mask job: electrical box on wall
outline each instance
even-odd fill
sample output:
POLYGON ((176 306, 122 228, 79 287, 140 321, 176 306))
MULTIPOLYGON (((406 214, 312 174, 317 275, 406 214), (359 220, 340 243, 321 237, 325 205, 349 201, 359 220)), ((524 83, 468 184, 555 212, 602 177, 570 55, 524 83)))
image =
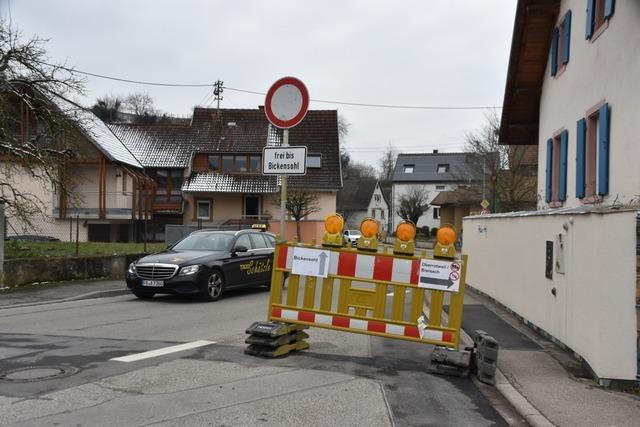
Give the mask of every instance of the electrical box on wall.
POLYGON ((554 241, 546 241, 545 267, 545 277, 549 279, 553 279, 553 263, 554 265, 553 253, 554 241))
POLYGON ((555 269, 557 273, 563 274, 565 273, 564 250, 565 243, 566 239, 566 234, 560 233, 556 235, 556 240, 555 244, 556 254, 555 269))

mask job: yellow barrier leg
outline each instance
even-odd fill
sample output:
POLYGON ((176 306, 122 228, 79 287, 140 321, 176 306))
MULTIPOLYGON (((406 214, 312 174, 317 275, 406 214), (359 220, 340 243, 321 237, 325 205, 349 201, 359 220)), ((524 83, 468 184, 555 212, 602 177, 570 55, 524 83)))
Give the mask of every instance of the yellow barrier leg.
POLYGON ((305 278, 305 283, 303 301, 303 307, 308 309, 313 308, 315 300, 316 286, 316 282, 317 278, 314 276, 309 276, 305 278))
POLYGON ((333 291, 334 279, 332 278, 325 278, 322 283, 321 298, 320 309, 324 311, 331 311, 333 295, 333 291))
POLYGON ((424 301, 425 289, 421 288, 413 288, 412 291, 412 298, 410 316, 408 320, 415 323, 422 313, 424 306, 424 301))
POLYGON ((338 313, 344 314, 348 314, 348 300, 349 292, 351 285, 351 280, 344 279, 340 279, 340 288, 338 298, 338 313))
POLYGON ((456 330, 454 337, 454 343, 459 346, 460 338, 460 330, 462 322, 463 307, 464 301, 464 295, 466 280, 467 259, 468 255, 462 255, 462 267, 459 291, 458 293, 451 294, 450 300, 449 321, 447 326, 456 330))
POLYGON ((444 296, 444 291, 439 291, 433 290, 430 295, 429 306, 429 318, 428 325, 440 327, 442 320, 442 308, 444 296))
POLYGON ((392 313, 392 319, 396 321, 403 321, 404 306, 405 304, 406 288, 403 286, 394 286, 393 298, 392 313))
POLYGON ((297 306, 299 282, 300 276, 296 275, 290 275, 288 280, 287 303, 288 306, 297 306))
POLYGON ((381 283, 376 283, 376 293, 374 305, 373 316, 374 317, 382 320, 385 316, 386 296, 388 285, 381 283))

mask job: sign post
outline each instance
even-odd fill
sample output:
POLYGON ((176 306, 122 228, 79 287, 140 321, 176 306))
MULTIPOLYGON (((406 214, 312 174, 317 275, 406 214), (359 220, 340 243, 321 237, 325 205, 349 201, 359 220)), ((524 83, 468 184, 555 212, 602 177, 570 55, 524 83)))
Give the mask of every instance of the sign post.
MULTIPOLYGON (((296 78, 292 77, 284 77, 275 82, 270 88, 267 93, 265 101, 265 113, 270 123, 279 128, 283 129, 283 133, 282 148, 289 147, 289 128, 293 127, 300 123, 304 118, 307 112, 309 103, 309 94, 303 82, 296 78)), ((278 174, 281 175, 281 201, 280 224, 280 238, 286 240, 285 228, 285 224, 287 193, 287 175, 291 174, 285 169, 278 174)), ((306 173, 306 148, 305 151, 305 163, 304 165, 306 173)), ((264 172, 268 169, 263 168, 263 174, 270 174, 264 172)), ((263 152, 263 162, 266 162, 263 152)))

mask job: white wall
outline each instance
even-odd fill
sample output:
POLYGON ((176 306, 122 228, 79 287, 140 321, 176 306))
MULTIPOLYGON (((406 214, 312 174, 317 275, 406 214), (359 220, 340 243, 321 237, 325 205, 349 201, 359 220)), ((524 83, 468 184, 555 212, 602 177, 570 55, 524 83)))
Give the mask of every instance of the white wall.
MULTIPOLYGON (((393 222, 392 227, 394 231, 401 219, 398 214, 397 216, 396 210, 399 205, 400 198, 410 190, 410 188, 418 186, 424 188, 428 194, 428 200, 429 204, 441 191, 448 191, 453 190, 458 186, 450 183, 410 183, 408 184, 393 184, 392 191, 393 207, 392 205, 393 222), (444 189, 438 189, 436 188, 444 185, 444 189)), ((428 210, 421 216, 416 226, 419 227, 423 226, 436 227, 440 227, 440 219, 433 219, 433 213, 434 207, 429 206, 428 210)))
POLYGON ((587 110, 602 100, 608 102, 611 109, 609 185, 609 194, 603 203, 611 202, 616 199, 621 202, 628 202, 640 195, 640 168, 636 167, 640 153, 640 92, 638 85, 640 76, 640 1, 617 1, 607 29, 594 41, 585 40, 586 0, 566 0, 561 2, 559 22, 568 9, 572 11, 570 59, 563 73, 555 78, 550 76, 550 60, 547 64, 540 105, 538 190, 540 210, 544 208, 546 157, 546 141, 559 129, 566 128, 569 132, 567 183, 567 200, 564 206, 579 206, 583 203, 575 197, 576 153, 576 121, 585 116, 587 110))
POLYGON ((486 293, 565 344, 583 357, 600 378, 636 380, 636 313, 635 304, 636 282, 636 211, 608 211, 608 213, 570 214, 548 214, 534 213, 530 216, 520 217, 511 214, 465 217, 463 252, 469 254, 467 281, 470 285, 486 293), (545 241, 554 241, 558 233, 564 233, 566 241, 564 252, 565 274, 559 274, 554 269, 552 281, 545 277, 545 241), (553 287, 557 293, 556 297, 551 294, 553 287))

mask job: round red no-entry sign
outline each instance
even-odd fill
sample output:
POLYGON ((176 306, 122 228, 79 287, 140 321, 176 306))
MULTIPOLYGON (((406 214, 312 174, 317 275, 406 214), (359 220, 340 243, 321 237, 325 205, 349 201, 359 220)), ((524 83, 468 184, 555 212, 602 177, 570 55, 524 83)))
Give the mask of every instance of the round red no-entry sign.
POLYGON ((293 127, 300 123, 306 115, 309 104, 309 95, 306 87, 303 82, 294 77, 284 77, 275 82, 267 92, 265 103, 265 112, 268 119, 274 126, 285 129, 293 127))

